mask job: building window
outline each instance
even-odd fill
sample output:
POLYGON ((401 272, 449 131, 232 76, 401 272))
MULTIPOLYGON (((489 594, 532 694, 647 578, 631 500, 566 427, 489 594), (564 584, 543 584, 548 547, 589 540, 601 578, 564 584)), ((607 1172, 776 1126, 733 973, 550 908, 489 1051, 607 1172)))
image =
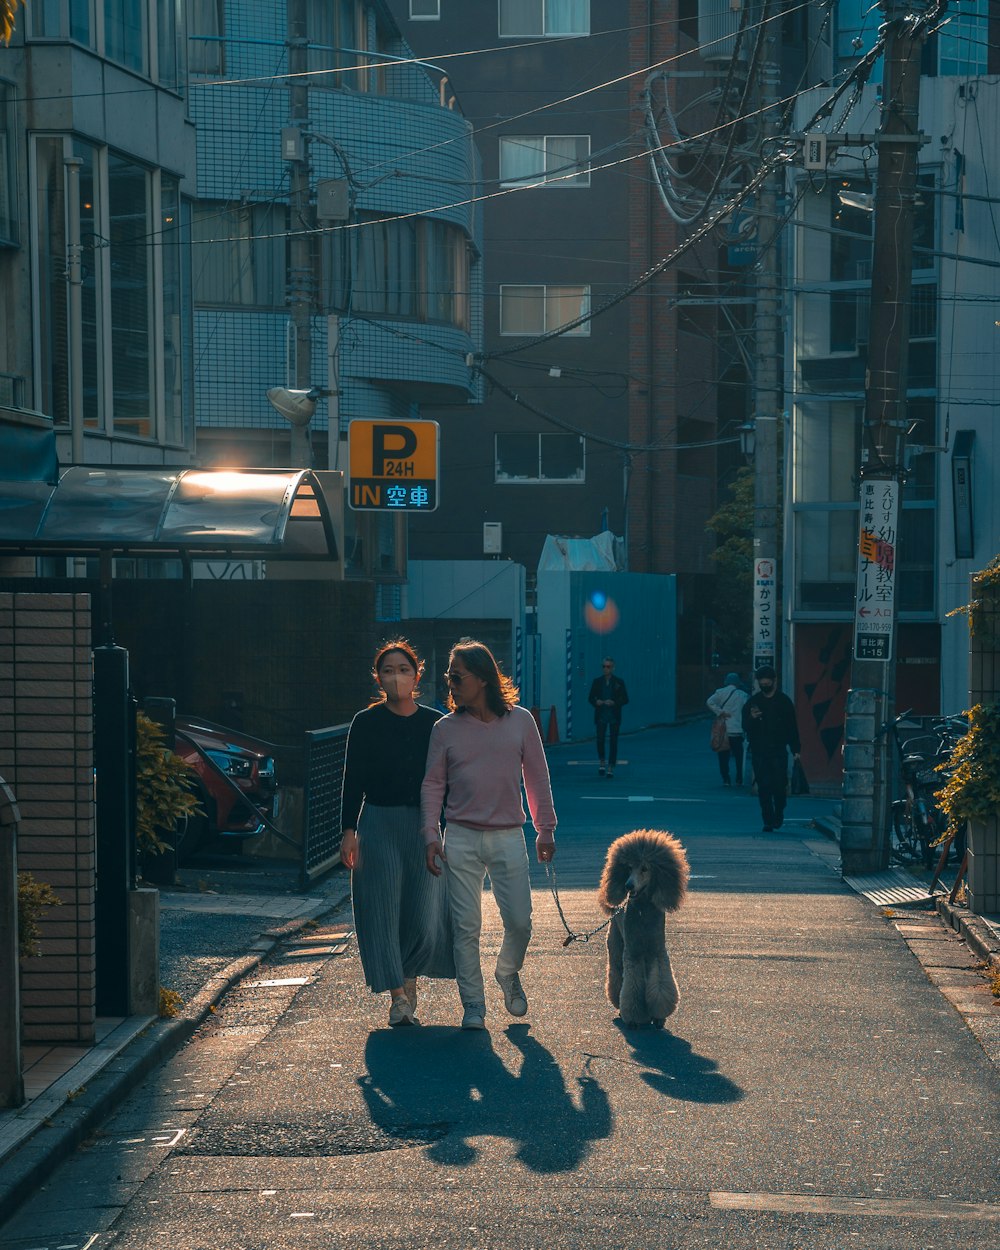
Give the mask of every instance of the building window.
POLYGON ((190 207, 179 199, 179 179, 166 173, 156 174, 118 155, 63 136, 37 136, 33 151, 33 179, 36 190, 33 248, 37 278, 37 405, 61 425, 70 423, 72 397, 69 358, 70 327, 67 276, 67 157, 80 158, 79 180, 81 260, 82 413, 85 428, 146 438, 157 436, 159 411, 165 412, 164 432, 168 442, 190 446, 193 434, 193 332, 190 291, 190 207))
POLYGON ((965 0, 938 31, 938 71, 940 75, 974 76, 987 74, 987 54, 990 46, 988 36, 988 20, 989 0, 965 0))
POLYGON ((97 219, 96 150, 79 141, 70 142, 61 136, 38 137, 34 152, 36 199, 35 243, 37 262, 38 374, 40 407, 59 424, 70 423, 69 338, 67 268, 65 157, 76 156, 84 161, 80 171, 80 235, 82 247, 83 284, 81 289, 83 388, 83 414, 85 427, 98 428, 100 423, 100 387, 103 337, 98 312, 103 273, 97 219))
POLYGON ((590 33, 590 0, 499 0, 499 37, 559 37, 585 35, 590 33))
POLYGON ((177 91, 183 90, 183 41, 179 27, 180 12, 178 0, 156 0, 157 58, 157 81, 166 88, 177 91))
POLYGON ((190 203, 181 200, 178 179, 164 174, 161 178, 160 212, 161 218, 160 246, 163 289, 163 355, 164 443, 181 446, 191 443, 193 434, 189 421, 193 414, 193 341, 189 291, 190 287, 190 203))
POLYGON ((13 123, 14 123, 13 86, 0 80, 0 244, 16 245, 18 241, 17 205, 15 179, 13 123))
MULTIPOLYGON (((590 311, 590 285, 567 286, 503 284, 500 288, 500 334, 510 336, 541 334, 564 326, 590 311)), ((590 323, 586 322, 567 331, 566 335, 585 336, 590 335, 590 323)))
POLYGON ((495 483, 583 483, 585 479, 585 454, 583 437, 567 433, 536 433, 506 432, 495 435, 495 483))
MULTIPOLYGON (((469 257, 465 234, 456 226, 439 220, 425 218, 413 220, 367 221, 354 233, 354 270, 352 288, 352 307, 359 312, 418 318, 424 321, 445 322, 467 330, 469 323, 469 257)), ((332 292, 343 291, 345 285, 335 271, 330 273, 327 289, 332 292)), ((336 233, 332 241, 331 256, 338 256, 336 233)))
POLYGON ((225 74, 225 47, 224 0, 189 0, 187 18, 189 71, 193 74, 220 75, 225 74))
POLYGON ((410 219, 401 221, 371 221, 356 232, 355 274, 352 306, 359 312, 408 317, 418 316, 418 221, 410 219))
POLYGON ((850 503, 857 500, 858 490, 856 480, 860 459, 863 404, 852 400, 825 402, 817 400, 798 404, 795 411, 794 438, 794 497, 796 503, 818 504, 831 502, 850 503))
POLYGON ((152 249, 150 245, 150 175, 146 169, 125 158, 112 153, 108 159, 108 174, 111 343, 112 369, 112 406, 114 432, 149 438, 155 433, 152 387, 152 249))
POLYGON ((590 185, 590 174, 587 165, 590 155, 590 137, 585 135, 502 136, 499 147, 500 180, 503 185, 517 185, 523 183, 550 183, 558 187, 582 187, 590 185))
POLYGON ((107 58, 139 73, 144 73, 147 67, 145 26, 145 0, 104 0, 104 53, 107 58))
POLYGON ((359 59, 357 52, 365 50, 367 42, 367 27, 364 8, 355 0, 308 0, 307 13, 309 37, 308 64, 319 76, 310 80, 311 85, 330 89, 343 88, 363 92, 367 87, 367 73, 357 67, 365 62, 359 59))
POLYGON ((193 270, 195 303, 199 305, 275 308, 285 307, 285 254, 286 210, 283 205, 260 204, 231 207, 224 204, 201 201, 195 206, 193 232, 193 270))
POLYGON ((37 4, 28 5, 27 10, 31 37, 39 39, 70 39, 91 48, 95 47, 93 34, 94 29, 91 17, 91 0, 42 0, 37 4))
POLYGON ((795 515, 795 582, 797 589, 797 608, 802 611, 849 612, 853 606, 856 576, 858 533, 858 506, 848 505, 839 510, 797 511, 795 515))
POLYGON ((409 7, 409 15, 411 20, 439 20, 441 15, 440 8, 440 0, 410 0, 409 7))

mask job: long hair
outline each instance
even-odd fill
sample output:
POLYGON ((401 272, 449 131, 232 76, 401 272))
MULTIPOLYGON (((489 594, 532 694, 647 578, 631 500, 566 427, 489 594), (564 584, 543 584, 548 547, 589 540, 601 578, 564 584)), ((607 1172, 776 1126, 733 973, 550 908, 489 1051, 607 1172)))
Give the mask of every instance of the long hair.
MULTIPOLYGON (((510 678, 502 673, 490 649, 484 643, 464 637, 452 647, 449 658, 449 665, 457 658, 461 659, 468 671, 486 683, 486 701, 489 708, 496 716, 507 715, 517 703, 519 691, 510 678)), ((464 707, 455 704, 452 691, 449 687, 447 704, 451 712, 464 711, 464 707)))
MULTIPOLYGON (((380 670, 386 658, 393 653, 399 653, 410 663, 416 673, 417 681, 413 694, 415 699, 420 695, 419 684, 424 672, 424 661, 419 658, 411 643, 404 638, 397 638, 386 642, 377 651, 373 662, 372 675, 377 681, 380 670)), ((380 686, 378 695, 372 702, 370 706, 374 706, 386 702, 387 696, 380 686)))

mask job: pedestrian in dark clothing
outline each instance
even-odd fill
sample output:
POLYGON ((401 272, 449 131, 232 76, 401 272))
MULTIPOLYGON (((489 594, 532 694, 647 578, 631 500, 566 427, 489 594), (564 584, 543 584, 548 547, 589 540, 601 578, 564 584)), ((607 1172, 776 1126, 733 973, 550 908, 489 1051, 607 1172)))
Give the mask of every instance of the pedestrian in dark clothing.
POLYGON ((612 777, 617 760, 617 745, 621 719, 621 709, 629 700, 624 681, 614 675, 614 659, 606 656, 602 663, 602 675, 593 681, 588 698, 595 711, 596 740, 599 763, 598 775, 612 777), (605 742, 610 730, 609 752, 605 766, 605 742))
POLYGON ((406 640, 397 639, 379 648, 372 673, 380 689, 380 699, 353 718, 348 738, 342 793, 342 823, 341 862, 352 871, 352 895, 358 950, 367 983, 374 993, 390 991, 389 1026, 416 1025, 417 975, 451 979, 455 974, 446 880, 432 877, 424 869, 425 855, 420 829, 420 797, 431 733, 441 714, 415 702, 424 665, 406 640))
POLYGON ((743 709, 742 722, 752 759, 765 833, 781 828, 787 797, 787 753, 790 749, 795 760, 799 759, 800 741, 794 706, 790 698, 777 690, 775 669, 764 665, 755 673, 759 690, 749 698, 743 709))

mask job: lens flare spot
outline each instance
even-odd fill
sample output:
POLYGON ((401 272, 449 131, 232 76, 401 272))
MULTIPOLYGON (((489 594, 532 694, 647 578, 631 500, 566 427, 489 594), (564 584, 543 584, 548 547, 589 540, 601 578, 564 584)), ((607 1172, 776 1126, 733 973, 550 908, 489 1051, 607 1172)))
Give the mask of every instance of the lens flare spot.
POLYGON ((601 594, 591 596, 590 600, 586 603, 584 611, 586 625, 594 633, 601 635, 610 633, 617 627, 620 617, 619 611, 613 599, 601 594), (595 600, 598 596, 601 600, 600 608, 596 605, 595 600))
POLYGON ((607 595, 602 591, 596 590, 590 596, 590 604, 599 612, 603 610, 607 603, 607 595))

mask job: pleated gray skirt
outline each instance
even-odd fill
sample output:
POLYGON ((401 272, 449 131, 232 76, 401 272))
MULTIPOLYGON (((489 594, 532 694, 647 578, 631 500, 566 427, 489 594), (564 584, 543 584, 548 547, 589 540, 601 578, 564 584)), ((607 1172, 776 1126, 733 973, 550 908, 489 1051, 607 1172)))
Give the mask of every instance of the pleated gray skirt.
POLYGON ((358 824, 359 858, 351 879, 356 935, 366 982, 374 993, 402 986, 404 979, 419 976, 454 978, 455 972, 446 874, 436 877, 427 871, 419 808, 379 807, 364 804, 358 824))

